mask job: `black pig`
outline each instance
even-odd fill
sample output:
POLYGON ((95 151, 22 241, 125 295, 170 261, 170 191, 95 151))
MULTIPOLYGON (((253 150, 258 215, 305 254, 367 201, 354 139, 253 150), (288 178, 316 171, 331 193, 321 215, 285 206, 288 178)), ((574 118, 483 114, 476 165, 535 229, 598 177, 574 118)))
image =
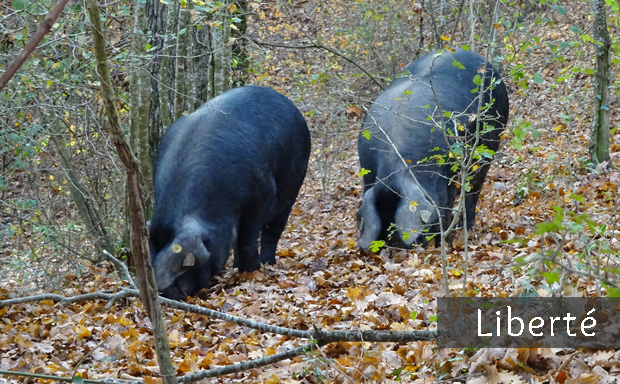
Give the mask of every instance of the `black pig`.
POLYGON ((160 293, 169 298, 183 299, 206 287, 212 275, 223 269, 232 247, 235 255, 235 265, 242 271, 255 271, 264 263, 274 264, 276 247, 305 175, 310 151, 310 135, 303 116, 291 101, 271 88, 247 86, 229 91, 211 100, 194 112, 175 121, 164 134, 158 149, 154 166, 155 211, 149 224, 151 256, 160 293), (260 257, 257 249, 260 235, 260 257))
POLYGON ((477 153, 482 158, 472 170, 465 202, 465 210, 468 229, 474 225, 477 201, 494 153, 499 147, 499 137, 508 119, 509 107, 507 91, 498 73, 488 63, 486 70, 480 124, 475 123, 479 97, 478 87, 483 75, 484 59, 477 54, 463 50, 452 52, 432 52, 414 61, 374 102, 366 115, 358 141, 358 149, 361 167, 369 172, 363 176, 364 188, 363 202, 357 214, 360 235, 358 242, 361 249, 369 249, 372 241, 383 240, 393 247, 410 248, 413 244, 426 245, 428 235, 440 232, 440 220, 445 230, 452 219, 452 210, 457 192, 454 164, 448 154, 450 147, 454 148, 453 155, 466 152, 471 153, 473 147, 478 148, 477 153), (475 135, 478 124, 480 135, 475 135))

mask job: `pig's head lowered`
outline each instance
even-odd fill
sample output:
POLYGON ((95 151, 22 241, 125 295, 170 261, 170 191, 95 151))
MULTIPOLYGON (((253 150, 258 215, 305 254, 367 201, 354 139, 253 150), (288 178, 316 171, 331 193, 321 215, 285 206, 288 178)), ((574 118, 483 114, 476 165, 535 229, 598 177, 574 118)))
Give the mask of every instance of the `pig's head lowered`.
POLYGON ((437 208, 423 196, 416 199, 401 198, 399 202, 395 213, 394 222, 398 235, 400 241, 404 248, 410 248, 414 245, 420 245, 424 246, 428 243, 427 238, 429 235, 438 233, 439 217, 437 213, 437 208))
POLYGON ((439 221, 438 210, 434 202, 428 200, 425 193, 415 183, 410 183, 398 192, 380 183, 374 186, 367 191, 357 215, 357 219, 360 235, 358 242, 360 248, 366 250, 370 248, 372 242, 378 239, 386 239, 387 245, 403 248, 410 248, 415 245, 426 245, 428 236, 439 230, 439 221))
POLYGON ((183 300, 189 295, 193 295, 208 282, 214 271, 220 270, 223 266, 213 264, 220 260, 226 260, 227 256, 221 257, 217 253, 228 253, 229 241, 220 241, 231 235, 214 233, 216 228, 208 225, 195 217, 184 217, 180 226, 172 226, 178 229, 176 234, 166 230, 161 226, 149 225, 152 260, 159 291, 162 296, 177 300, 183 300))

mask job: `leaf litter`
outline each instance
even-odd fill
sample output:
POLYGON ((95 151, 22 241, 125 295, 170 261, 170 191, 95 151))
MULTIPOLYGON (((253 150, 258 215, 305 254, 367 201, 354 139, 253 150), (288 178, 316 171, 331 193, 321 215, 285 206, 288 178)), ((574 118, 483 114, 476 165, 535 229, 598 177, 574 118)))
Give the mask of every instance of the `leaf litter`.
MULTIPOLYGON (((355 213, 362 195, 355 144, 362 116, 360 106, 341 102, 325 107, 325 88, 300 88, 293 80, 294 60, 329 60, 314 52, 297 53, 293 60, 287 51, 279 51, 269 59, 281 67, 272 75, 255 76, 255 83, 274 86, 300 103, 313 132, 313 154, 305 182, 279 245, 276 264, 252 273, 239 274, 231 267, 215 278, 212 286, 190 301, 195 304, 265 323, 297 329, 347 330, 366 329, 403 331, 433 329, 437 296, 443 296, 440 251, 436 248, 404 250, 383 249, 380 253, 360 253, 356 244, 355 213), (321 130, 338 116, 344 116, 345 129, 330 142, 321 130), (288 56, 290 69, 277 62, 288 56), (308 115, 314 108, 324 113, 308 115)), ((536 224, 553 219, 553 206, 575 209, 574 193, 586 200, 577 207, 597 222, 610 224, 610 248, 619 251, 616 198, 620 177, 618 170, 588 172, 578 165, 587 153, 589 110, 578 103, 568 104, 563 95, 580 91, 586 106, 592 93, 590 78, 575 76, 570 83, 547 88, 532 83, 527 98, 511 93, 512 113, 520 101, 519 114, 539 128, 539 138, 528 138, 521 149, 510 146, 511 126, 505 134, 503 148, 491 170, 480 199, 476 227, 470 232, 466 290, 481 296, 517 296, 533 288, 541 296, 549 293, 545 283, 509 266, 513 260, 539 251, 546 240, 536 233, 536 224), (568 124, 558 116, 569 110, 576 119, 568 124), (504 240, 523 239, 512 244, 504 240)), ((315 353, 249 371, 201 381, 205 383, 312 383, 393 382, 430 383, 434 381, 480 383, 616 383, 620 370, 620 353, 614 350, 518 349, 481 349, 477 351, 439 349, 431 342, 400 344, 361 342, 330 343, 315 353)), ((151 325, 136 299, 127 299, 108 308, 103 301, 64 305, 48 301, 0 308, 0 369, 69 376, 75 371, 90 379, 114 377, 155 382, 159 373, 152 341, 151 325)), ((265 333, 199 315, 164 308, 173 360, 179 375, 272 355, 302 345, 303 341, 265 333)), ((109 264, 98 266, 87 264, 83 276, 67 276, 62 293, 67 295, 117 289, 119 285, 109 264)), ((464 243, 460 232, 447 255, 449 288, 460 293, 465 276, 464 243)), ((273 2, 262 2, 260 11, 271 16, 261 21, 264 25, 287 24, 288 17, 304 20, 305 11, 295 15, 295 7, 283 8, 273 2)), ((597 296, 597 284, 582 278, 572 279, 571 296, 597 296)), ((551 83, 563 68, 555 63, 532 70, 551 83)), ((563 248, 578 255, 586 245, 578 235, 568 236, 563 248)), ((278 32, 293 41, 307 25, 296 21, 278 32)), ((0 299, 15 296, 17 282, 1 283, 0 299)), ((617 130, 612 137, 612 160, 618 164, 617 130)), ((540 35, 566 34, 561 23, 540 35)), ((589 15, 582 5, 570 2, 582 17, 589 15)), ((24 379, 5 378, 7 383, 24 383, 24 379)), ((618 113, 612 112, 612 123, 618 126, 618 113)))

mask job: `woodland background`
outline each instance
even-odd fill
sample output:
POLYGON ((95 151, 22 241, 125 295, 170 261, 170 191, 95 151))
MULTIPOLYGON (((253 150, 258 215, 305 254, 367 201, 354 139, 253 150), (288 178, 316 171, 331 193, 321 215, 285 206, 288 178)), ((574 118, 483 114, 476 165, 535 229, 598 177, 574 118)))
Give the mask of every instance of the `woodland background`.
MULTIPOLYGON (((453 49, 466 45, 478 53, 491 49, 493 62, 503 71, 510 94, 511 118, 481 197, 476 225, 465 240, 461 231, 446 255, 449 294, 477 296, 617 296, 620 229, 618 225, 618 104, 618 2, 607 1, 607 24, 611 37, 611 161, 597 166, 588 152, 596 96, 592 3, 578 0, 493 2, 483 0, 424 2, 391 0, 305 1, 103 1, 101 9, 107 42, 106 51, 123 127, 150 189, 149 164, 159 136, 170 122, 228 88, 248 83, 270 86, 291 98, 303 113, 312 132, 313 147, 308 174, 277 253, 277 264, 251 274, 238 274, 231 266, 191 303, 256 321, 297 329, 349 330, 353 328, 397 331, 433 329, 437 297, 444 295, 440 248, 405 250, 387 249, 362 255, 356 245, 355 214, 363 194, 355 144, 365 109, 397 73, 413 59, 435 48, 453 49)), ((0 300, 56 291, 66 297, 89 292, 116 291, 125 284, 102 254, 104 249, 124 260, 128 254, 124 169, 109 138, 85 4, 79 1, 70 3, 38 48, 0 95, 0 300)), ((434 342, 396 343, 340 342, 287 361, 202 382, 334 383, 373 382, 511 382, 610 383, 619 378, 620 354, 614 350, 499 349, 463 350, 437 349, 434 342)), ((158 372, 148 319, 137 299, 126 299, 107 309, 105 300, 65 304, 47 300, 0 307, 0 369, 94 379, 114 377, 155 382, 158 372)), ((304 342, 169 308, 165 310, 172 356, 178 375, 273 355, 304 342)), ((6 68, 28 40, 54 2, 15 0, 0 3, 0 68, 6 68)), ((45 380, 0 376, 5 382, 50 382, 45 380)))

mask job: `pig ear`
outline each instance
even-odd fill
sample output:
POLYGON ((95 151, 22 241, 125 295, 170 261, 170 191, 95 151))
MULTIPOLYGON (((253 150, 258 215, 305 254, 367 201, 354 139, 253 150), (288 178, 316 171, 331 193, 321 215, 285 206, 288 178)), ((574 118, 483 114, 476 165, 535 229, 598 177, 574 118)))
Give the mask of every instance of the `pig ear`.
POLYGON ((370 188, 364 195, 362 204, 357 214, 358 227, 360 231, 360 236, 358 239, 358 244, 362 250, 366 250, 370 248, 370 243, 379 239, 382 221, 376 206, 376 194, 374 188, 370 188))
POLYGON ((193 254, 192 253, 188 253, 184 259, 182 265, 185 267, 190 267, 195 265, 195 258, 193 254))
POLYGON ((428 224, 429 221, 432 215, 431 211, 427 210, 420 210, 420 217, 422 221, 424 224, 428 224))

